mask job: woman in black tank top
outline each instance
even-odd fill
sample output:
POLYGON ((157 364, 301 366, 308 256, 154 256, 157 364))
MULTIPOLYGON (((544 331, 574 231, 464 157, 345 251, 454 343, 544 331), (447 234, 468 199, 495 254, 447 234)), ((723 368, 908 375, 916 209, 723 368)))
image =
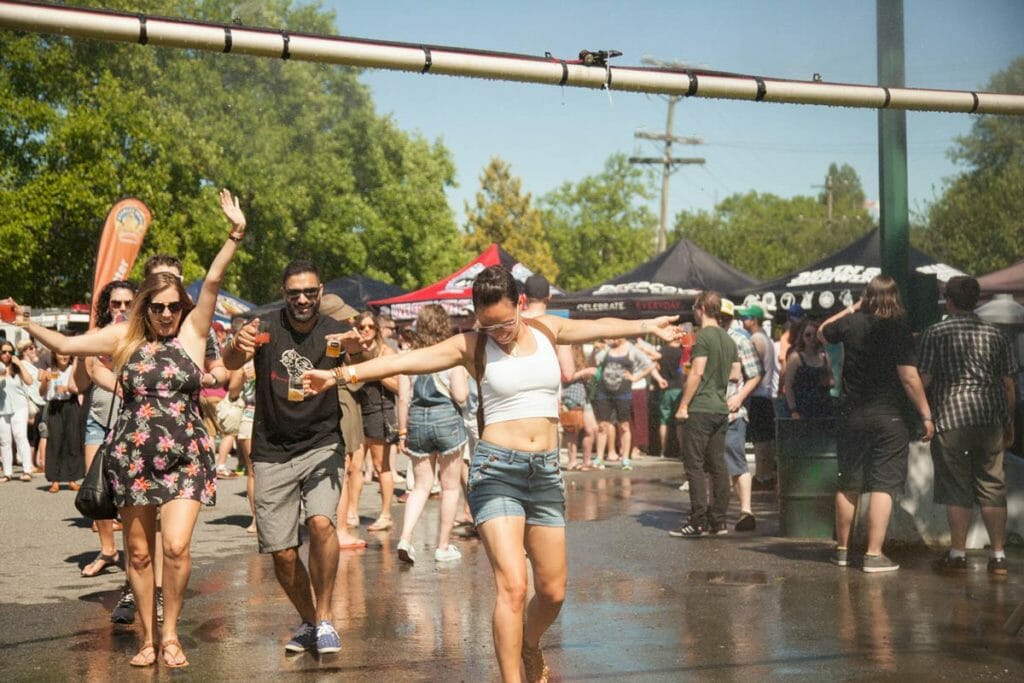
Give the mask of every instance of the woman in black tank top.
MULTIPOLYGON (((391 507, 394 490, 394 478, 391 463, 391 447, 397 440, 396 396, 399 386, 399 376, 395 375, 374 381, 365 382, 354 395, 361 408, 365 442, 364 452, 369 452, 374 470, 380 485, 381 511, 377 519, 366 528, 370 531, 386 531, 393 526, 391 507)), ((352 361, 359 362, 396 354, 383 341, 380 324, 376 316, 367 311, 360 314, 354 325, 362 338, 365 352, 353 356, 352 361)), ((353 491, 354 507, 358 508, 358 497, 361 491, 353 491)))

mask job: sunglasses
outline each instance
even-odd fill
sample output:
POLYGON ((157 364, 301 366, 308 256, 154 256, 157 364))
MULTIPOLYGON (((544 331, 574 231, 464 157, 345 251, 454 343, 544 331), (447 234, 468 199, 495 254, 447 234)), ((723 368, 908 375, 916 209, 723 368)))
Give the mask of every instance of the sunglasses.
POLYGON ((376 329, 375 325, 371 323, 372 324, 365 324, 359 325, 358 324, 357 329, 362 330, 369 330, 371 331, 376 329))
POLYGON ((163 315, 165 311, 168 311, 172 314, 180 313, 183 309, 183 304, 179 301, 176 302, 164 303, 149 302, 148 307, 151 314, 158 315, 163 315))
POLYGON ((110 300, 109 305, 112 308, 129 308, 132 304, 132 300, 110 300))
POLYGON ((486 334, 492 334, 509 330, 515 327, 518 322, 519 315, 517 309, 515 318, 506 322, 488 326, 475 326, 475 328, 478 332, 486 334))
POLYGON ((13 355, 13 351, 8 349, 4 349, 0 350, 0 355, 13 355))
POLYGON ((314 299, 320 294, 320 287, 316 287, 314 288, 290 289, 285 289, 285 295, 288 300, 295 301, 303 296, 310 300, 314 299))

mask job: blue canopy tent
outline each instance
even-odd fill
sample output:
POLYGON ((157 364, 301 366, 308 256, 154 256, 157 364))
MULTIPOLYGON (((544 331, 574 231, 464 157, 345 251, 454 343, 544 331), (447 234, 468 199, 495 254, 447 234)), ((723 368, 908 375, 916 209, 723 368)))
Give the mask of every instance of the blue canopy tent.
MULTIPOLYGON (((245 314, 252 309, 254 305, 222 290, 219 294, 213 320, 229 326, 233 317, 245 314)), ((204 281, 200 279, 193 282, 186 287, 188 294, 194 301, 198 299, 204 281)))

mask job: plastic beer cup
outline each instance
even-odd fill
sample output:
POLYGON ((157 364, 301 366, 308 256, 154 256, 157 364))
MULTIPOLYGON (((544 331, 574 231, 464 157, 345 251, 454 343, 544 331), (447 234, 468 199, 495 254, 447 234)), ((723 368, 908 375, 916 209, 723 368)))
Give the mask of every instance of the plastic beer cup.
POLYGON ((301 375, 296 376, 290 376, 288 384, 288 401, 300 401, 304 400, 304 394, 305 394, 301 375))

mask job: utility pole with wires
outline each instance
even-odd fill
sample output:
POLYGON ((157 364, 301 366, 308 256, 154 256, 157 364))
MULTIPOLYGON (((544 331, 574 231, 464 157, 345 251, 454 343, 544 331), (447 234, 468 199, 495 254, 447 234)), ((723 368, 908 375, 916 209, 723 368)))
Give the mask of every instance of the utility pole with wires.
POLYGON ((823 185, 812 185, 812 187, 824 189, 826 194, 827 216, 827 223, 830 225, 833 219, 833 183, 831 174, 826 176, 826 183, 823 185))
MULTIPOLYGON (((694 145, 702 144, 703 140, 693 137, 673 136, 675 104, 682 98, 678 96, 668 96, 668 114, 664 133, 654 133, 643 131, 635 131, 634 138, 663 142, 663 157, 629 157, 629 162, 635 164, 657 164, 662 166, 662 183, 660 217, 656 246, 656 254, 665 250, 667 245, 668 202, 670 178, 675 166, 691 164, 705 164, 705 158, 684 158, 672 156, 672 144, 694 145)), ((688 67, 678 62, 668 62, 645 57, 642 61, 648 65, 678 69, 684 69, 688 67)))

